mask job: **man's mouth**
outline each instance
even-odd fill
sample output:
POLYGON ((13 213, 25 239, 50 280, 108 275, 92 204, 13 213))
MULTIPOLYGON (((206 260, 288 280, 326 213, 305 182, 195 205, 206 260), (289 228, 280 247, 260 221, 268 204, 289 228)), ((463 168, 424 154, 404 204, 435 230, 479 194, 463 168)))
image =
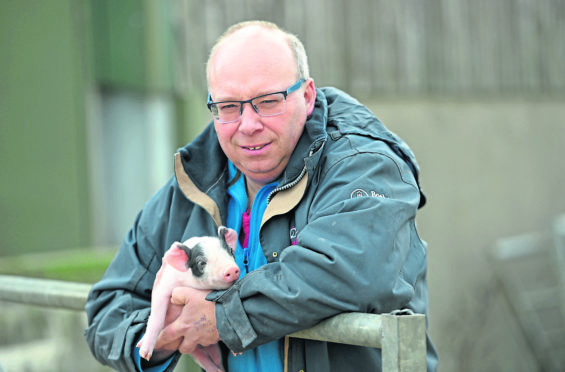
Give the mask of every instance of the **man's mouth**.
POLYGON ((255 151, 259 150, 265 147, 267 145, 261 145, 257 146, 249 147, 244 146, 242 147, 248 150, 255 151))

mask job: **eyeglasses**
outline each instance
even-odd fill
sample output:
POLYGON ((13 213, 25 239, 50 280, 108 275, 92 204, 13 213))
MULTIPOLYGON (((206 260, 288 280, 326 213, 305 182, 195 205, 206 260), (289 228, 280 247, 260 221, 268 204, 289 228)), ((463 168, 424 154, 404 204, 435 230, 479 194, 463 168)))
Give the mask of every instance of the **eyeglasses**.
POLYGON ((262 95, 243 101, 230 101, 212 102, 211 94, 209 92, 207 106, 217 122, 226 124, 238 121, 241 117, 243 110, 243 105, 248 102, 257 114, 263 117, 267 117, 279 115, 285 112, 286 106, 286 99, 287 95, 299 89, 306 79, 302 78, 286 90, 262 95))

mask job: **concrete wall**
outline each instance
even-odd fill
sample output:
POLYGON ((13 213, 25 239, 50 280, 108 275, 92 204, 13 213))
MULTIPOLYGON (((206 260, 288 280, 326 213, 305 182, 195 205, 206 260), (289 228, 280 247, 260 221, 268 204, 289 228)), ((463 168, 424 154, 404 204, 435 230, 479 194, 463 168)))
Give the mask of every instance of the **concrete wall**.
MULTIPOLYGON (((0 372, 110 372, 114 369, 99 364, 91 354, 84 339, 83 332, 87 325, 85 312, 47 308, 9 303, 0 301, 1 314, 0 321, 0 372)), ((199 372, 200 368, 188 356, 184 356, 179 363, 176 370, 184 372, 199 372)))
POLYGON ((441 371, 538 371, 537 364, 494 275, 489 253, 498 238, 549 229, 553 218, 565 211, 565 199, 562 194, 565 187, 565 106, 562 99, 507 99, 487 99, 481 100, 449 101, 445 100, 391 101, 372 100, 369 105, 387 126, 407 141, 416 154, 422 169, 421 179, 429 204, 422 210, 418 220, 421 236, 429 243, 430 332, 439 351, 441 371))

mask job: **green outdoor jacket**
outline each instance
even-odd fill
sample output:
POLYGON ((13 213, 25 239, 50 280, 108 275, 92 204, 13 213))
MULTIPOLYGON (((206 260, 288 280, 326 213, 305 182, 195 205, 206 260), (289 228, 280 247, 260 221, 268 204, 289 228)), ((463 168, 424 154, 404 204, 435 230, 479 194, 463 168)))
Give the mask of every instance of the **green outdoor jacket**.
MULTIPOLYGON (((261 224, 260 240, 268 264, 248 274, 227 290, 210 293, 208 299, 216 302, 217 327, 224 344, 233 352, 241 352, 316 324, 322 320, 343 312, 387 313, 399 309, 409 309, 417 313, 427 314, 426 245, 418 236, 415 220, 417 209, 426 203, 418 182, 418 166, 411 151, 404 142, 392 133, 366 108, 353 98, 334 88, 317 89, 316 105, 276 190, 272 193, 261 224)), ((122 246, 101 281, 93 286, 86 307, 89 325, 85 333, 88 344, 97 360, 123 371, 135 371, 132 355, 133 347, 144 331, 150 309, 151 289, 163 255, 174 241, 183 241, 193 236, 216 235, 217 225, 226 224, 228 199, 227 189, 228 177, 227 160, 218 143, 213 125, 209 125, 199 137, 178 152, 175 157, 175 176, 149 200, 137 217, 122 246)), ((285 337, 285 367, 287 371, 328 372, 380 370, 380 350, 370 348, 285 337)), ((436 352, 428 338, 428 371, 436 371, 436 352)))

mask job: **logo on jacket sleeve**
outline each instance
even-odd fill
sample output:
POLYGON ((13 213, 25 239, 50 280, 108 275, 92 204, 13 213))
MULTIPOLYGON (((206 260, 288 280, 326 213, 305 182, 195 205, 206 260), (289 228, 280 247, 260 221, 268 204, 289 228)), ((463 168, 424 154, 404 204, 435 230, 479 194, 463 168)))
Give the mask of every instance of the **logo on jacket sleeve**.
POLYGON ((360 188, 356 188, 350 195, 351 199, 355 198, 364 197, 371 197, 386 198, 386 196, 385 195, 372 190, 368 192, 365 190, 360 188))

